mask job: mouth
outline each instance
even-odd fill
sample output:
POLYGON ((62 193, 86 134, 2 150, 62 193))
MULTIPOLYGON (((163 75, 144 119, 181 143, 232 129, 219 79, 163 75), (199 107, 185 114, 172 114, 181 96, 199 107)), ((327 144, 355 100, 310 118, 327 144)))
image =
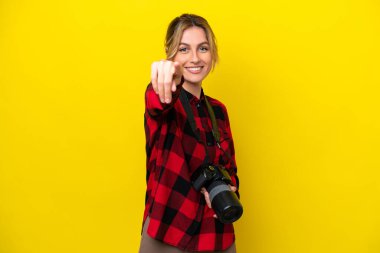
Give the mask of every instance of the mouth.
POLYGON ((193 74, 197 74, 201 73, 201 72, 203 68, 203 66, 195 66, 193 67, 185 67, 186 70, 193 74))

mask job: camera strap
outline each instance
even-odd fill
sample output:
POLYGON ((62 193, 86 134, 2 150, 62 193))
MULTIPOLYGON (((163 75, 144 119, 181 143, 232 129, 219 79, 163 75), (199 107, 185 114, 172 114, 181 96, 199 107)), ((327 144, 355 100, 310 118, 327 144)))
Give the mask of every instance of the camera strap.
POLYGON ((213 130, 212 128, 212 133, 216 142, 217 147, 225 154, 232 164, 234 164, 233 160, 230 154, 224 150, 223 149, 220 144, 220 134, 214 111, 208 100, 206 96, 205 95, 205 99, 206 105, 211 119, 213 130))
MULTIPOLYGON (((206 164, 210 163, 209 155, 208 154, 207 147, 200 137, 199 131, 196 126, 194 115, 190 106, 190 103, 187 96, 185 92, 182 87, 182 89, 180 93, 180 97, 179 97, 182 104, 187 115, 188 119, 189 122, 193 132, 195 135, 198 141, 202 143, 205 149, 206 155, 204 162, 206 164)), ((229 153, 225 152, 222 148, 220 144, 220 134, 219 130, 214 111, 206 96, 204 96, 205 101, 208 113, 209 113, 212 125, 212 133, 214 138, 216 142, 217 147, 225 154, 232 164, 233 164, 233 162, 232 158, 229 153)))

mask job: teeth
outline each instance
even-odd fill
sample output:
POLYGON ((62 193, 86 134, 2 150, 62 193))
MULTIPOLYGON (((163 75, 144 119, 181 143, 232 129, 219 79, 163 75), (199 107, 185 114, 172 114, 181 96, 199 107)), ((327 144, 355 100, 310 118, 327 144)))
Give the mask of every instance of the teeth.
POLYGON ((202 68, 200 67, 189 67, 188 69, 192 71, 198 71, 202 68))

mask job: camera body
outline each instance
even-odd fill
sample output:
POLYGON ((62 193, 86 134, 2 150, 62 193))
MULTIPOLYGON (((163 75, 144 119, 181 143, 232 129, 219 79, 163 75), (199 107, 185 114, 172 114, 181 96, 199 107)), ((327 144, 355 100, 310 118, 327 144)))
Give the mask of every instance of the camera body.
POLYGON ((201 167, 193 174, 191 178, 192 182, 194 188, 198 191, 203 187, 208 191, 212 207, 221 222, 226 224, 231 223, 239 219, 243 212, 243 208, 237 195, 231 190, 229 186, 232 182, 231 178, 227 170, 223 166, 217 165, 206 165, 201 167))

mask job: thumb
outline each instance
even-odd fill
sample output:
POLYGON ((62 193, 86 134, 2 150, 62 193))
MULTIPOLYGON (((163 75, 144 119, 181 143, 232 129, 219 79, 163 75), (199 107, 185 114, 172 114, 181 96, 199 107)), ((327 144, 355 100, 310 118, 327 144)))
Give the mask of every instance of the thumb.
POLYGON ((176 89, 177 86, 175 80, 173 80, 172 85, 172 90, 171 88, 172 92, 175 92, 177 88, 176 89))
MULTIPOLYGON (((181 82, 182 78, 182 74, 180 64, 179 62, 174 62, 174 65, 173 63, 172 68, 173 78, 175 85, 179 85, 181 82)), ((172 88, 173 93, 174 92, 173 89, 175 88, 172 88)))
POLYGON ((179 62, 175 61, 174 63, 173 61, 172 69, 171 70, 172 74, 177 74, 179 67, 180 63, 179 65, 179 62))
POLYGON ((182 76, 180 64, 179 62, 175 61, 173 65, 172 73, 176 76, 179 77, 177 76, 181 77, 182 76))

